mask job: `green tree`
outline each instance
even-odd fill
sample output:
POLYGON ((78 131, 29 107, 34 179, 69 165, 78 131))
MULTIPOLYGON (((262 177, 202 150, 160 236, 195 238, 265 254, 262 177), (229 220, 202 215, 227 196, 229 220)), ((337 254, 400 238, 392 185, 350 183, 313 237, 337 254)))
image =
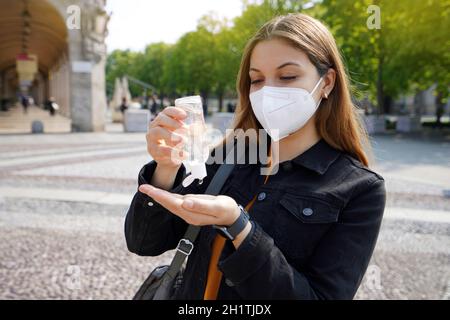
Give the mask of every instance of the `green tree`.
POLYGON ((164 72, 164 77, 163 82, 173 90, 175 84, 176 88, 175 92, 179 94, 195 94, 199 93, 206 101, 213 89, 214 73, 214 37, 212 33, 208 31, 205 27, 199 26, 196 31, 190 32, 182 36, 170 52, 163 68, 164 72))
POLYGON ((319 18, 324 21, 331 29, 342 52, 355 87, 361 92, 366 93, 377 106, 378 113, 389 112, 391 102, 401 94, 410 93, 427 88, 434 83, 442 84, 437 87, 446 92, 442 96, 448 96, 448 90, 449 40, 446 34, 449 27, 449 0, 431 0, 427 1, 415 0, 400 0, 396 1, 382 0, 325 0, 318 5, 323 8, 319 18), (370 14, 367 10, 370 5, 376 5, 380 8, 381 16, 381 29, 368 29, 367 22, 370 14))
MULTIPOLYGON (((236 80, 244 47, 257 30, 265 23, 277 15, 303 11, 325 22, 331 30, 342 53, 355 90, 356 97, 368 96, 376 106, 379 113, 389 112, 390 102, 402 94, 413 94, 437 83, 436 94, 438 104, 447 100, 449 94, 450 40, 446 31, 450 29, 450 0, 326 0, 306 1, 272 0, 243 1, 243 13, 231 21, 220 18, 211 12, 200 19, 196 30, 185 34, 173 45, 161 43, 151 44, 142 53, 116 50, 108 56, 107 67, 107 79, 109 91, 114 85, 115 78, 128 74, 154 86, 162 93, 172 96, 188 94, 201 94, 205 100, 213 93, 219 98, 219 105, 222 110, 224 96, 229 93, 235 93, 236 80), (371 14, 367 9, 372 5, 379 6, 381 14, 381 29, 369 29, 367 22, 371 14)), ((141 89, 130 84, 130 89, 135 96, 141 89)))
MULTIPOLYGON (((136 62, 139 55, 138 53, 127 50, 115 50, 107 57, 106 68, 106 80, 108 91, 109 89, 108 95, 111 96, 114 89, 115 82, 116 78, 121 78, 126 75, 130 75, 134 76, 138 66, 136 62)), ((140 93, 138 89, 130 85, 130 91, 133 96, 139 95, 140 93)))
POLYGON ((165 93, 165 86, 163 74, 164 74, 164 62, 168 59, 169 53, 171 46, 167 44, 161 42, 148 45, 143 53, 138 54, 136 58, 134 63, 137 65, 131 69, 135 69, 134 75, 136 78, 153 86, 158 90, 157 94, 164 95, 165 93))

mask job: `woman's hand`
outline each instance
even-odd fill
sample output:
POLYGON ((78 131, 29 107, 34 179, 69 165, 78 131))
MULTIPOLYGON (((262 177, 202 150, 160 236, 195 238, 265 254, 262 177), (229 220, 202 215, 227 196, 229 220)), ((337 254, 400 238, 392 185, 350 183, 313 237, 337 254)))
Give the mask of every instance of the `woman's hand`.
POLYGON ((183 160, 186 156, 181 149, 185 139, 183 135, 186 130, 183 121, 187 116, 186 112, 183 109, 175 107, 166 107, 163 111, 159 113, 157 117, 150 123, 148 131, 146 135, 147 145, 147 149, 152 158, 157 162, 159 167, 163 167, 167 169, 175 169, 180 167, 183 160))
MULTIPOLYGON (((180 195, 156 188, 150 185, 140 185, 139 191, 148 195, 167 209, 184 220, 189 224, 198 226, 211 225, 230 226, 237 220, 240 214, 240 210, 234 199, 230 197, 222 195, 216 196, 201 194, 196 194, 180 195)), ((233 244, 237 250, 250 232, 252 227, 250 222, 244 229, 233 241, 233 244)))
POLYGON ((149 196, 159 203, 168 210, 181 218, 189 224, 198 226, 213 225, 230 226, 236 221, 240 214, 240 210, 235 200, 230 197, 222 195, 216 196, 201 194, 195 194, 181 195, 173 193, 148 185, 140 185, 139 191, 149 196))

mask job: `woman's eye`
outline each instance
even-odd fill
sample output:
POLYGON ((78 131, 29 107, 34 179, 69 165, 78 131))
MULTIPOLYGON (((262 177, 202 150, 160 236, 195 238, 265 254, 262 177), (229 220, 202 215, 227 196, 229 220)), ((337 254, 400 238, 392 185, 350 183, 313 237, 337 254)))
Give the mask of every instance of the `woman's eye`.
POLYGON ((256 84, 262 82, 262 80, 255 80, 251 81, 252 86, 254 84, 256 84))
POLYGON ((297 78, 297 76, 285 76, 287 77, 282 77, 279 79, 287 81, 292 80, 298 79, 297 78))

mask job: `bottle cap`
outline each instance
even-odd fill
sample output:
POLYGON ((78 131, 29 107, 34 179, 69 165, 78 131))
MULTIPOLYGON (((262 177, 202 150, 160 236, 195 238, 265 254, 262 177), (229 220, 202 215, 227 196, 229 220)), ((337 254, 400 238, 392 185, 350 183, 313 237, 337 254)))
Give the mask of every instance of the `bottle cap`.
POLYGON ((206 177, 207 175, 206 167, 205 163, 199 163, 197 164, 191 165, 191 169, 192 175, 193 175, 198 179, 202 179, 206 177))
POLYGON ((184 179, 182 183, 183 187, 187 187, 188 186, 196 179, 200 179, 200 180, 206 177, 207 175, 206 167, 205 163, 204 163, 198 162, 200 163, 190 163, 191 174, 184 179))

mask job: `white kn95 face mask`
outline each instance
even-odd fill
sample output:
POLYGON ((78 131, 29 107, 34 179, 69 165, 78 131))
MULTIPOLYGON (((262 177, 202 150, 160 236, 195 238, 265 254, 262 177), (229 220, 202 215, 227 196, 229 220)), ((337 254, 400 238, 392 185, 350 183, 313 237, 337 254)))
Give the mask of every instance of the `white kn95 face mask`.
POLYGON ((312 96, 324 78, 322 76, 310 94, 306 89, 286 87, 275 87, 265 86, 261 89, 250 94, 250 99, 253 111, 256 117, 273 141, 278 141, 284 138, 302 128, 315 113, 322 100, 322 97, 317 104, 312 96))

